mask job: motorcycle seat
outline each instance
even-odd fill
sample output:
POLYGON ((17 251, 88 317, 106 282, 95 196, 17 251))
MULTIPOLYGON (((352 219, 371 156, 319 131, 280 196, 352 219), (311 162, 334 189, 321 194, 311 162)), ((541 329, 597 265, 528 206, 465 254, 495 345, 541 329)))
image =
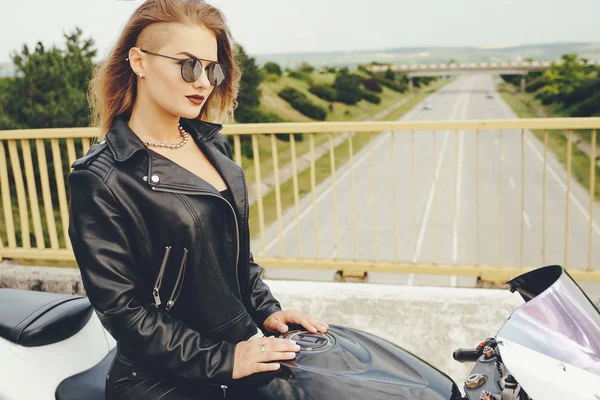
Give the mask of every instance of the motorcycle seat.
POLYGON ((71 337, 82 329, 90 319, 93 311, 92 307, 87 297, 16 289, 2 288, 0 292, 0 337, 19 345, 29 347, 34 347, 56 343, 71 337))
POLYGON ((105 400, 105 384, 110 365, 116 353, 116 346, 97 364, 91 368, 63 380, 58 386, 55 392, 55 396, 56 400, 78 400, 82 399, 89 400, 105 400))

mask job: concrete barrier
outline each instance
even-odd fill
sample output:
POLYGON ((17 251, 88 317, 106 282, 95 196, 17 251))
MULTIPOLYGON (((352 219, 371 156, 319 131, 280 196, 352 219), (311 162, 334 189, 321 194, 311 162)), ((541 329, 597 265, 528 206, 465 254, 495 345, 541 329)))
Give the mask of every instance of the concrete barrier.
POLYGON ((29 290, 33 290, 56 293, 77 294, 85 294, 81 281, 79 270, 71 268, 44 267, 15 265, 5 262, 0 264, 0 288, 15 288, 29 290))

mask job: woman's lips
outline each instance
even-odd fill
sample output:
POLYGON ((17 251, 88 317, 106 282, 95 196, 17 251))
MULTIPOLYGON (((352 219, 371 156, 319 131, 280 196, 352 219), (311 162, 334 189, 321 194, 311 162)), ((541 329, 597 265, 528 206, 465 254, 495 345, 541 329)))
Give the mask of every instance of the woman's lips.
POLYGON ((194 96, 186 96, 190 102, 194 104, 195 105, 201 105, 204 100, 204 96, 192 95, 194 96))

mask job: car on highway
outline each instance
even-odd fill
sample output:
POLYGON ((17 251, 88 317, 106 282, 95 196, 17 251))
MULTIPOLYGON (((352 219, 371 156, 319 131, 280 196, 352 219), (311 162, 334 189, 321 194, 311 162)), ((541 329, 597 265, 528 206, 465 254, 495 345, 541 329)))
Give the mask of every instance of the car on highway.
POLYGON ((427 110, 431 110, 433 107, 431 102, 427 100, 423 104, 423 109, 427 110))
POLYGON ((486 98, 492 98, 494 97, 493 92, 489 91, 487 92, 486 93, 486 98))

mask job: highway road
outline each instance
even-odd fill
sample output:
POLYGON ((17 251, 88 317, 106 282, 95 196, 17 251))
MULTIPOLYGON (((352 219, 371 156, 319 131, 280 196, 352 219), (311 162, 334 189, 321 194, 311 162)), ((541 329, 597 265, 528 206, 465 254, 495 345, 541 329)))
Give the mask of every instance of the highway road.
MULTIPOLYGON (((415 131, 413 143, 410 132, 395 132, 393 141, 390 131, 375 137, 373 156, 368 145, 355 155, 353 170, 348 164, 336 171, 335 192, 330 178, 317 187, 317 203, 319 254, 321 258, 332 258, 389 261, 393 260, 463 264, 483 263, 490 264, 519 265, 521 261, 521 220, 524 228, 523 265, 530 266, 564 263, 565 224, 567 193, 566 169, 550 154, 547 171, 546 222, 546 259, 542 259, 543 217, 543 146, 530 131, 525 134, 525 208, 521 217, 521 130, 480 131, 479 148, 479 169, 477 168, 476 133, 472 131, 415 131), (397 189, 397 227, 393 218, 393 189, 394 169, 397 189), (337 202, 337 232, 335 228, 334 196, 337 202), (412 146, 414 142, 414 193, 412 146), (355 230, 352 215, 356 215, 357 225, 355 230), (352 180, 354 184, 354 203, 352 193, 352 180), (395 155, 392 163, 392 142, 395 155), (336 236, 341 246, 336 247, 336 236)), ((518 118, 497 93, 492 75, 461 76, 428 97, 433 109, 427 110, 420 104, 404 116, 401 120, 457 120, 518 118), (488 90, 494 94, 492 98, 485 97, 488 90)), ((588 264, 589 193, 572 179, 567 267, 586 268, 588 264)), ((282 241, 286 256, 316 257, 313 199, 308 195, 301 200, 300 230, 302 237, 302 250, 298 246, 294 207, 284 212, 282 241)), ((474 278, 412 274, 370 273, 368 282, 439 286, 474 286, 474 278)), ((332 280, 334 271, 294 270, 268 268, 264 277, 276 279, 332 280)), ((281 255, 278 223, 274 223, 266 229, 266 255, 273 256, 281 255)), ((600 269, 600 221, 593 223, 593 266, 600 269)), ((251 245, 255 254, 261 255, 261 242, 255 239, 251 245)), ((600 208, 596 206, 594 213, 598 221, 600 208)))

